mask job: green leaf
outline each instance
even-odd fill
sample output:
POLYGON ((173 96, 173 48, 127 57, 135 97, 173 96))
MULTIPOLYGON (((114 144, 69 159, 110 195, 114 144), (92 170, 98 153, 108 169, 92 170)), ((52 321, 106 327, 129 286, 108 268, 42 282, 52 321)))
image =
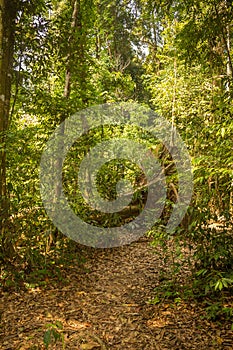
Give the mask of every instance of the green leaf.
POLYGON ((44 333, 44 337, 43 340, 46 348, 47 350, 51 342, 51 330, 48 330, 44 333))

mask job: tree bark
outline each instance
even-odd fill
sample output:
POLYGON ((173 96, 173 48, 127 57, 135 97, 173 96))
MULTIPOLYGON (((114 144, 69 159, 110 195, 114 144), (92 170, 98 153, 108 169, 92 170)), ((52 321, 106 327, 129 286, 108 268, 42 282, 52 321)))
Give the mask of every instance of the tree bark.
MULTIPOLYGON (((64 88, 63 97, 68 100, 70 96, 71 88, 71 70, 73 54, 72 50, 73 46, 74 35, 77 25, 79 12, 80 10, 80 2, 79 0, 75 0, 73 5, 73 9, 71 25, 71 34, 68 40, 70 46, 69 49, 70 50, 68 54, 67 61, 66 73, 65 78, 65 83, 64 88)), ((64 147, 63 139, 65 130, 65 117, 66 116, 62 115, 60 120, 61 126, 60 130, 61 140, 59 146, 59 147, 62 151, 64 147)), ((56 199, 60 197, 62 190, 62 184, 57 184, 56 193, 56 199)), ((60 169, 62 167, 63 159, 62 157, 57 159, 56 169, 60 169)))
POLYGON ((15 22, 17 10, 16 9, 16 2, 12 0, 0 0, 0 237, 2 240, 9 213, 9 198, 7 189, 6 172, 7 174, 6 159, 6 141, 9 123, 10 104, 13 67, 14 44, 15 22))
MULTIPOLYGON (((73 49, 75 37, 74 36, 76 30, 78 26, 78 17, 80 14, 80 0, 74 0, 73 5, 73 9, 71 23, 71 33, 68 40, 69 46, 69 50, 67 56, 67 63, 65 77, 65 82, 64 86, 63 97, 67 100, 69 100, 71 91, 71 79, 72 75, 71 70, 73 62, 73 49)), ((65 120, 67 116, 63 114, 60 119, 61 127, 60 125, 59 133, 60 139, 58 144, 58 148, 61 156, 56 159, 54 166, 54 171, 60 172, 62 168, 63 160, 64 141, 65 127, 65 120)), ((59 201, 62 193, 62 183, 55 183, 55 193, 54 204, 59 201)), ((56 229, 54 234, 51 238, 52 242, 56 241, 58 236, 58 230, 56 229)))

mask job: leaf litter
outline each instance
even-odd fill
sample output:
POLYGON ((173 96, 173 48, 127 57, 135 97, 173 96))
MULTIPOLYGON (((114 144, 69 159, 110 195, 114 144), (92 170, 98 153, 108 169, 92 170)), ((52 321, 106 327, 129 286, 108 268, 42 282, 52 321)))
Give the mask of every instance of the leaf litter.
POLYGON ((146 350, 219 349, 232 349, 233 335, 229 324, 217 324, 203 318, 203 308, 196 303, 186 303, 182 301, 174 303, 164 300, 154 304, 149 302, 155 295, 154 288, 160 284, 159 273, 162 262, 149 243, 149 239, 144 237, 138 241, 123 247, 107 249, 101 249, 83 248, 82 253, 87 256, 84 266, 74 262, 73 266, 66 270, 66 283, 53 282, 44 287, 18 291, 2 291, 0 309, 1 320, 0 337, 0 350, 41 350, 46 348, 43 338, 45 334, 49 336, 49 341, 47 349, 86 350, 128 350, 146 350))

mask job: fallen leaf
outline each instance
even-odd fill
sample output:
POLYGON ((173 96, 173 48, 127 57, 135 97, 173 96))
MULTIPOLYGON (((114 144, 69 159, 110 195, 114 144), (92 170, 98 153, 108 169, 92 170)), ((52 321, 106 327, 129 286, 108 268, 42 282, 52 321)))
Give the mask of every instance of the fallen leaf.
POLYGON ((81 346, 81 350, 89 350, 100 349, 101 347, 101 345, 95 342, 90 342, 88 343, 82 344, 81 346))

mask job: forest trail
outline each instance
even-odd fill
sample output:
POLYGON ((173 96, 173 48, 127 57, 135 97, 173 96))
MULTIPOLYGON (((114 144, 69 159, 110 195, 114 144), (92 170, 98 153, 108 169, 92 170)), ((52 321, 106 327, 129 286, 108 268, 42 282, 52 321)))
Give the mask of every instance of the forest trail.
POLYGON ((87 248, 84 252, 87 256, 84 267, 77 264, 68 270, 66 276, 68 283, 62 285, 58 283, 46 287, 11 293, 5 291, 1 297, 1 308, 0 349, 7 350, 45 349, 43 342, 43 337, 46 330, 46 325, 60 322, 63 328, 57 332, 63 333, 65 348, 59 340, 55 345, 49 345, 48 349, 85 350, 127 350, 144 350, 219 349, 232 349, 232 332, 227 329, 223 329, 215 324, 201 318, 201 311, 196 305, 183 302, 177 303, 165 301, 155 305, 149 302, 154 296, 154 289, 159 282, 159 271, 161 262, 146 238, 142 238, 138 241, 123 247, 107 249, 97 249, 87 248))

